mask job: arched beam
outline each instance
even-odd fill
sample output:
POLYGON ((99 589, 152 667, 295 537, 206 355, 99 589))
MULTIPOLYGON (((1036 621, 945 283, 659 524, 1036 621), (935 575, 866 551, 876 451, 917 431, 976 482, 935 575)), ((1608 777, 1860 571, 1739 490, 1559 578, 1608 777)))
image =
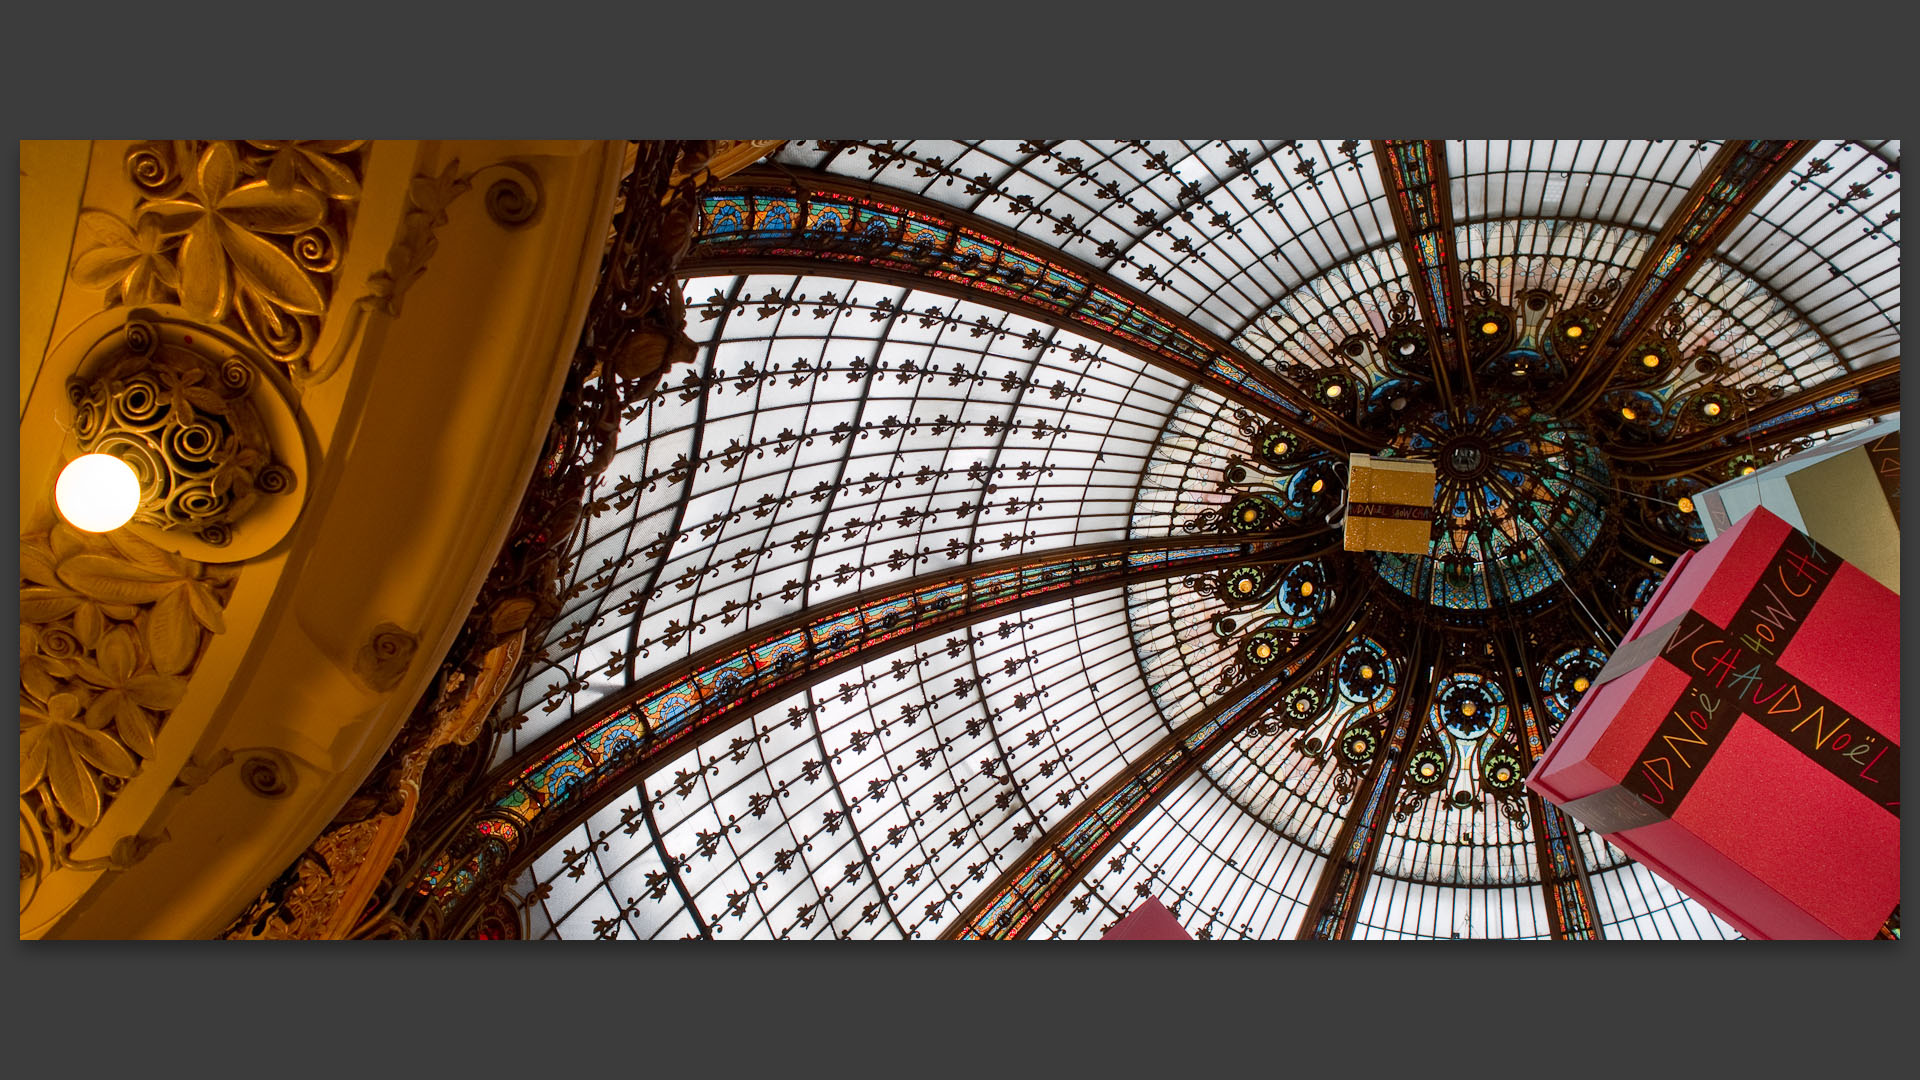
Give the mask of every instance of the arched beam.
POLYGON ((1472 373, 1460 326, 1465 313, 1461 295, 1462 277, 1456 256, 1450 188, 1443 141, 1374 141, 1373 147, 1406 266, 1414 279, 1415 298, 1426 328, 1436 384, 1444 408, 1453 413, 1455 380, 1468 400, 1474 396, 1472 373))
MULTIPOLYGON (((1601 940, 1602 935, 1585 862, 1572 829, 1571 820, 1556 807, 1546 803, 1529 787, 1523 793, 1533 825, 1536 859, 1540 873, 1550 933, 1557 940, 1601 940)), ((1536 761, 1545 754, 1546 744, 1543 729, 1545 713, 1537 692, 1540 672, 1526 670, 1521 661, 1529 654, 1515 632, 1494 636, 1510 708, 1522 725, 1521 756, 1523 774, 1530 774, 1536 761)))
POLYGON ((892 282, 996 307, 1098 340, 1205 387, 1233 401, 1300 426, 1302 435, 1340 454, 1369 447, 1373 437, 1224 340, 1096 268, 966 212, 880 186, 823 173, 757 167, 706 191, 691 247, 678 265, 680 274, 790 271, 892 282))
POLYGON ((1384 817, 1388 813, 1401 786, 1410 748, 1428 719, 1433 687, 1432 668, 1439 651, 1434 637, 1441 631, 1423 627, 1417 631, 1406 678, 1402 680, 1388 717, 1388 733, 1364 783, 1356 793, 1338 833, 1296 937, 1301 940, 1337 940, 1349 938, 1375 861, 1384 817))
POLYGON ((963 940, 1008 940, 1027 937, 1119 840, 1182 781, 1285 696, 1319 674, 1357 636, 1352 622, 1366 594, 1352 588, 1309 643, 1302 643, 1308 655, 1293 671, 1267 680, 1244 682, 1189 718, 1075 808, 975 899, 942 938, 963 940))
POLYGON ((489 885, 507 880, 557 837, 681 754, 732 729, 752 714, 752 703, 769 701, 901 648, 979 621, 1079 595, 1204 570, 1299 561, 1333 553, 1325 526, 1303 533, 1133 540, 1068 548, 1040 556, 1013 556, 863 591, 825 610, 803 611, 710 647, 600 703, 594 711, 535 741, 476 786, 476 796, 429 827, 438 842, 422 847, 406 876, 408 894, 429 898, 436 926, 455 928, 489 885))
POLYGON ((1814 144, 1811 140, 1734 140, 1723 145, 1696 180, 1628 280, 1594 336, 1585 361, 1547 411, 1573 417, 1592 407, 1612 380, 1625 353, 1665 312, 1701 265, 1769 191, 1814 144))

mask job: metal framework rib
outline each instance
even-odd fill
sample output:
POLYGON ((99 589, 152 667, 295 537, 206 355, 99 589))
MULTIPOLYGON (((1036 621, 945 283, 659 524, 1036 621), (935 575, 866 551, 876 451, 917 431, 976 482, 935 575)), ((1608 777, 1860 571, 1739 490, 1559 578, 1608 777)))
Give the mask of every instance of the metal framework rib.
POLYGON ((1402 683, 1389 714, 1389 734, 1353 801, 1332 848, 1297 936, 1301 940, 1336 940, 1349 938, 1376 858, 1384 817, 1392 809, 1394 793, 1400 789, 1410 748, 1417 739, 1431 706, 1433 660, 1437 653, 1433 631, 1424 628, 1416 634, 1406 679, 1402 683), (1409 703, 1418 703, 1410 712, 1409 703))
POLYGON ((1414 281, 1414 295, 1426 329, 1436 385, 1443 407, 1454 413, 1456 387, 1469 401, 1474 395, 1472 371, 1462 335, 1462 280, 1455 252, 1454 229, 1444 143, 1439 141, 1374 141, 1373 146, 1407 268, 1414 281))
MULTIPOLYGON (((1550 932, 1556 940, 1598 940, 1602 938, 1588 872, 1569 819, 1558 808, 1548 804, 1529 788, 1524 792, 1533 827, 1536 860, 1539 867, 1550 932)), ((1521 755, 1522 771, 1529 774, 1547 747, 1542 728, 1545 713, 1534 682, 1538 675, 1519 666, 1527 651, 1515 634, 1496 635, 1494 643, 1500 654, 1503 682, 1513 716, 1522 723, 1521 755)))
POLYGON ((1371 444, 1370 436, 1231 344, 1098 269, 964 211, 890 189, 824 173, 755 168, 703 192, 702 213, 689 250, 677 266, 681 275, 785 270, 896 283, 1005 310, 1098 340, 1203 386, 1235 402, 1300 425, 1302 436, 1340 454, 1371 444))
MULTIPOLYGON (((1063 549, 1044 558, 1014 556, 859 593, 828 611, 804 611, 760 628, 749 641, 739 637, 715 645, 601 703, 593 712, 535 742, 494 771, 465 812, 470 824, 446 832, 450 845, 485 821, 490 835, 505 846, 505 859, 496 857, 488 876, 511 875, 552 840, 674 758, 746 721, 753 701, 769 701, 794 688, 820 681, 887 653, 989 617, 1132 583, 1227 567, 1292 562, 1331 553, 1325 527, 1302 533, 1133 540, 1063 549)), ((425 893, 462 868, 449 866, 417 883, 425 893)), ((464 906, 479 890, 470 886, 443 903, 464 906)), ((421 853, 421 866, 431 865, 432 853, 421 853)))
POLYGON ((1029 935, 1100 859, 1180 783, 1286 695, 1320 674, 1358 634, 1353 623, 1365 594, 1354 588, 1322 626, 1306 660, 1292 672, 1264 682, 1250 680, 1203 709, 1141 755, 1134 764, 1093 793, 1049 831, 1021 859, 993 881, 942 936, 950 940, 1015 939, 1029 935))
POLYGON ((1811 140, 1742 140, 1725 143, 1691 187, 1629 279, 1593 337, 1586 361, 1547 411, 1574 417, 1594 406, 1611 381, 1624 355, 1668 308, 1702 264, 1769 191, 1814 144, 1811 140))

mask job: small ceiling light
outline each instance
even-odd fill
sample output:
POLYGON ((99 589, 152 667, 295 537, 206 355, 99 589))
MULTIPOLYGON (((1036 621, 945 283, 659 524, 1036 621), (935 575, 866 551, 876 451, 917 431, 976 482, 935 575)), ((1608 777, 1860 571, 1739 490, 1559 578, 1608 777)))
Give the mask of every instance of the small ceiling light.
POLYGON ((1470 717, 1476 713, 1477 707, 1473 701, 1466 701, 1461 706, 1460 710, 1462 715, 1470 717))
POLYGON ((1242 520, 1250 523, 1256 521, 1258 516, 1257 510, 1253 508, 1248 508, 1242 512, 1242 520))
POLYGON ((1630 407, 1623 406, 1620 410, 1620 415, 1625 419, 1630 421, 1637 418, 1636 412, 1630 407))
POLYGON ((1266 659, 1272 655, 1272 650, 1270 646, 1264 642, 1256 646, 1255 651, 1256 656, 1262 659, 1266 659))
POLYGON ((1565 328, 1564 333, 1567 338, 1579 338, 1584 332, 1584 328, 1578 324, 1574 324, 1565 328))
POLYGON ((1252 581, 1248 579, 1241 579, 1237 584, 1237 590, 1243 594, 1250 593, 1254 587, 1252 581))
POLYGON ((1311 493, 1320 493, 1324 488, 1324 479, 1315 479, 1310 488, 1311 493))
POLYGON ((1678 501, 1678 506, 1684 513, 1692 513, 1696 510, 1693 501, 1688 497, 1683 496, 1678 501))
POLYGON ((1493 335, 1499 332, 1500 326, 1498 322, 1489 320, 1482 325, 1481 329, 1484 334, 1493 335))
POLYGON ((1401 342, 1397 349, 1398 353, 1403 356, 1412 356, 1416 351, 1418 347, 1417 343, 1411 340, 1401 342))
POLYGON ((1299 591, 1302 596, 1310 596, 1313 591, 1313 586, 1311 582, 1302 582, 1299 591))
POLYGON ((1576 692, 1584 693, 1590 685, 1589 679, 1583 677, 1579 677, 1574 680, 1573 687, 1576 692))
POLYGON ((1327 397, 1331 399, 1339 398, 1344 388, 1338 383, 1327 386, 1325 393, 1327 397))
POLYGON ((1755 467, 1751 465, 1742 467, 1741 472, 1741 476, 1750 475, 1756 471, 1755 467))
POLYGON ((1655 368, 1659 366, 1660 362, 1660 358, 1657 354, 1649 353, 1642 357, 1642 365, 1648 368, 1655 368))
POLYGON ((1285 441, 1280 441, 1274 445, 1274 453, 1284 455, 1288 453, 1290 449, 1290 444, 1285 441))
POLYGON ((1362 665, 1359 672, 1362 679, 1372 679, 1374 671, 1371 665, 1362 665))
POLYGON ((1306 713, 1310 706, 1308 701, 1305 698, 1296 700, 1294 708, 1297 713, 1306 713))
POLYGON ((1722 407, 1718 402, 1709 401, 1703 405, 1702 410, 1705 415, 1711 417, 1717 416, 1722 412, 1722 407))
POLYGON ((142 491, 138 477, 126 462, 110 454, 93 453, 77 457, 65 467, 56 481, 55 502, 62 516, 75 527, 85 531, 99 533, 111 531, 125 525, 138 509, 142 491))

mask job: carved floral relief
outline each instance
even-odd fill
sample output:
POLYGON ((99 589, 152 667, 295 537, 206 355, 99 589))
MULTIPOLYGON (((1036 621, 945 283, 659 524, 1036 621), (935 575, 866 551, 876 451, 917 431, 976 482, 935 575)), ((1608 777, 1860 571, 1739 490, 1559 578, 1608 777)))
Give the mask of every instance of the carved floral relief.
POLYGON ((125 530, 93 535, 57 521, 21 536, 21 777, 23 906, 29 898, 29 881, 58 865, 71 865, 66 853, 98 822, 124 784, 140 772, 172 710, 179 705, 207 640, 226 629, 223 612, 237 576, 235 569, 200 564, 165 551, 125 530))
POLYGON ((360 196, 365 154, 362 141, 174 141, 137 144, 127 155, 127 176, 143 194, 128 219, 108 209, 85 208, 79 216, 71 278, 76 284, 107 291, 109 304, 178 303, 196 319, 227 325, 242 333, 267 356, 296 367, 306 362, 336 284, 334 277, 360 196))

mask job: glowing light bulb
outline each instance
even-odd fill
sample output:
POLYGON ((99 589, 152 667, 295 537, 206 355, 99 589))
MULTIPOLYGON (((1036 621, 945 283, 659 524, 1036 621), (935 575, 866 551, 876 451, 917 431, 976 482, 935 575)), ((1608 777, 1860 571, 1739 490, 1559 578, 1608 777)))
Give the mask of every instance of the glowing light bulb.
POLYGON ((1579 677, 1574 680, 1573 687, 1576 692, 1585 692, 1591 684, 1586 677, 1579 677))
POLYGON ((1324 488, 1324 479, 1317 479, 1311 484, 1310 491, 1313 493, 1320 493, 1324 488))
POLYGON ((1304 699, 1296 700, 1294 708, 1296 712, 1303 713, 1307 712, 1309 708, 1309 702, 1304 699))
POLYGON ((1702 408, 1703 413, 1709 417, 1718 416, 1723 409, 1719 403, 1709 401, 1702 408))
POLYGON ((1302 582, 1299 593, 1303 596, 1308 596, 1312 594, 1313 590, 1313 586, 1311 582, 1302 582))
POLYGON ((1274 453, 1283 455, 1288 453, 1290 449, 1290 444, 1284 440, 1275 444, 1274 449, 1274 453))
POLYGON ((1481 328, 1484 334, 1491 335, 1498 333, 1499 329, 1499 323, 1490 320, 1484 323, 1481 328))
POLYGON ((1475 703, 1471 701, 1462 703, 1461 710, 1462 715, 1471 717, 1476 713, 1477 709, 1475 703))
POLYGON ((1623 406, 1620 411, 1620 415, 1625 419, 1630 421, 1636 419, 1637 413, 1630 407, 1623 406))
POLYGON ((138 509, 141 496, 140 482, 130 465, 119 458, 108 454, 94 453, 77 457, 64 468, 56 482, 55 501, 61 515, 75 527, 88 532, 107 532, 125 525, 138 509))
POLYGON ((1256 656, 1262 659, 1270 657, 1272 652, 1271 647, 1264 643, 1256 646, 1255 652, 1256 656))
POLYGON ((1252 592, 1253 584, 1250 580, 1242 579, 1237 584, 1238 591, 1244 594, 1252 592))
POLYGON ((1749 465, 1741 468, 1741 476, 1749 475, 1755 472, 1756 470, 1754 466, 1749 465))
POLYGON ((1369 665, 1363 665, 1360 669, 1360 675, 1362 679, 1371 679, 1374 673, 1373 668, 1369 665))
POLYGON ((1683 496, 1678 501, 1678 506, 1684 513, 1693 513, 1695 510, 1695 506, 1692 500, 1688 497, 1683 496))
POLYGON ((1332 384, 1327 387, 1325 392, 1327 397, 1331 399, 1338 398, 1344 389, 1340 384, 1332 384))
POLYGON ((1583 334, 1584 330, 1582 326, 1575 324, 1565 328, 1564 333, 1567 338, 1578 338, 1583 334))
POLYGON ((1660 358, 1657 354, 1649 353, 1642 357, 1642 362, 1645 367, 1650 368, 1658 367, 1660 362, 1660 358))

